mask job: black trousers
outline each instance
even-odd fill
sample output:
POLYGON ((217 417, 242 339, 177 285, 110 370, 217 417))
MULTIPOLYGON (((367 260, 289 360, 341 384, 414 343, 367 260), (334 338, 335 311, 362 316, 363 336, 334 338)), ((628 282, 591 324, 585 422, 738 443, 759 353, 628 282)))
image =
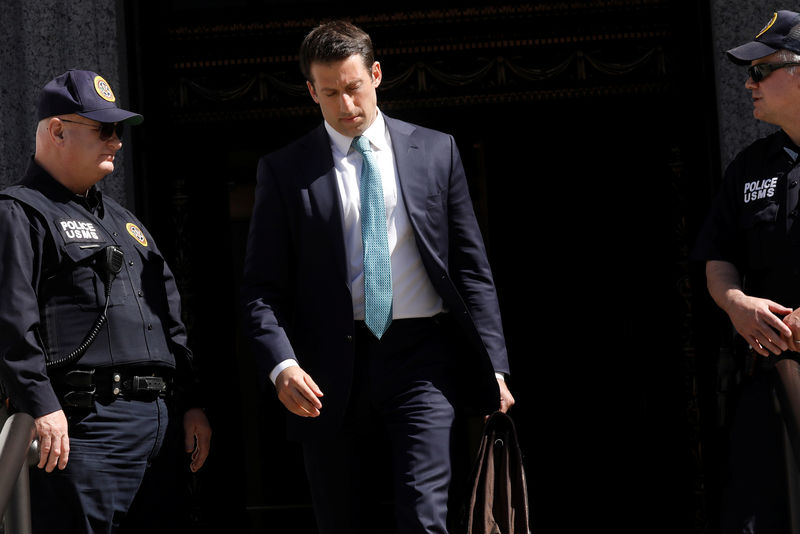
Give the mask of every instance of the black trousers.
POLYGON ((374 447, 382 441, 375 432, 384 432, 390 444, 388 468, 393 494, 395 528, 398 534, 447 533, 448 493, 451 476, 451 436, 455 419, 455 368, 457 361, 451 343, 451 330, 441 315, 435 318, 395 320, 379 341, 360 323, 356 329, 356 357, 354 382, 344 424, 340 432, 330 439, 303 443, 305 464, 320 534, 382 533, 381 527, 392 522, 392 517, 375 517, 381 505, 374 501, 380 485, 381 466, 369 462, 376 457, 374 447))
POLYGON ((774 368, 758 368, 754 375, 745 378, 739 388, 730 434, 730 441, 726 483, 723 488, 721 527, 721 534, 785 534, 791 531, 790 525, 787 486, 796 473, 789 473, 786 459, 785 420, 781 413, 785 416, 791 411, 791 406, 785 405, 776 393, 779 377, 774 368))
POLYGON ((94 409, 68 411, 70 447, 69 461, 66 468, 48 473, 37 467, 31 467, 31 507, 33 532, 37 534, 110 534, 117 532, 137 494, 150 464, 158 455, 164 441, 169 417, 165 402, 161 399, 146 401, 120 399, 112 402, 96 402, 94 409))

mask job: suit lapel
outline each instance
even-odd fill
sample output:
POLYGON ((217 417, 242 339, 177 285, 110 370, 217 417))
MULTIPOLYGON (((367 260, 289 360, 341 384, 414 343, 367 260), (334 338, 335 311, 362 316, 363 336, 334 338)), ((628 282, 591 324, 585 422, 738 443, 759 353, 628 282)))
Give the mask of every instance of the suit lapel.
POLYGON ((413 125, 395 120, 384 116, 391 138, 401 191, 408 216, 417 237, 420 237, 420 230, 425 213, 425 202, 428 192, 428 185, 424 179, 427 175, 425 163, 426 161, 424 145, 419 144, 413 134, 415 129, 413 125))
POLYGON ((410 224, 420 253, 427 270, 434 265, 443 268, 442 261, 435 245, 431 234, 441 229, 432 228, 427 219, 428 197, 432 194, 430 176, 428 167, 432 159, 414 125, 389 118, 384 115, 390 134, 394 152, 401 192, 410 224))
POLYGON ((348 279, 344 246, 344 239, 342 225, 341 205, 338 192, 334 165, 330 147, 330 141, 323 125, 320 126, 309 140, 309 146, 307 159, 305 163, 310 164, 310 169, 305 175, 309 180, 308 186, 309 198, 313 212, 318 214, 322 224, 320 225, 327 233, 325 237, 333 250, 335 255, 334 262, 337 266, 340 277, 346 283, 348 279))

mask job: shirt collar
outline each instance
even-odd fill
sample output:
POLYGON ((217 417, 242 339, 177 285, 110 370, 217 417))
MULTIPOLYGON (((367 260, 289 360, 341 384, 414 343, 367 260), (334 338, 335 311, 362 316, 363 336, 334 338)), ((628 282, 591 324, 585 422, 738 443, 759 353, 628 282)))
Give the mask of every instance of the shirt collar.
MULTIPOLYGON (((390 143, 389 136, 383 116, 379 109, 373 122, 362 135, 366 137, 377 150, 386 150, 390 149, 390 143)), ((332 148, 343 155, 348 155, 353 138, 342 134, 337 131, 325 121, 324 126, 330 138, 332 148)))
POLYGON ((793 163, 798 163, 798 156, 800 153, 800 147, 797 146, 785 131, 781 129, 780 133, 783 139, 782 147, 784 152, 789 156, 793 163))
POLYGON ((53 177, 31 157, 30 163, 25 176, 21 183, 27 187, 40 191, 49 198, 60 201, 72 201, 82 206, 89 211, 93 212, 97 211, 98 215, 102 218, 103 214, 103 208, 102 193, 93 185, 89 190, 85 196, 76 194, 71 191, 53 177))

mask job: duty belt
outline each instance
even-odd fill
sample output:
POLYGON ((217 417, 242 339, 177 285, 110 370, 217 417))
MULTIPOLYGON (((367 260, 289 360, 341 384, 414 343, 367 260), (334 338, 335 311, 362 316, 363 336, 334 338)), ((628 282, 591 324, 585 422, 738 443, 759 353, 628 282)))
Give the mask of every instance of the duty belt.
POLYGON ((66 372, 52 379, 57 393, 64 407, 91 408, 96 400, 113 400, 120 397, 128 399, 151 400, 166 396, 170 380, 166 375, 166 370, 147 374, 144 369, 115 370, 77 369, 66 372))

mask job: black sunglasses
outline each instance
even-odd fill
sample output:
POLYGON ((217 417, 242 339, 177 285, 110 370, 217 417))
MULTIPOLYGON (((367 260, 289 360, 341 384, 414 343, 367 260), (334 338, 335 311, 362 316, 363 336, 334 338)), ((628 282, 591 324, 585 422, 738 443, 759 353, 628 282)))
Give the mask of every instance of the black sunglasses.
POLYGON ((748 72, 752 80, 757 83, 763 80, 776 70, 792 66, 799 66, 800 63, 796 62, 784 62, 782 63, 765 63, 753 65, 748 68, 748 72))
POLYGON ((92 124, 60 118, 61 121, 76 124, 78 124, 94 128, 99 131, 99 138, 103 141, 107 141, 116 133, 118 139, 121 139, 123 134, 123 123, 112 123, 100 122, 99 125, 92 124))

